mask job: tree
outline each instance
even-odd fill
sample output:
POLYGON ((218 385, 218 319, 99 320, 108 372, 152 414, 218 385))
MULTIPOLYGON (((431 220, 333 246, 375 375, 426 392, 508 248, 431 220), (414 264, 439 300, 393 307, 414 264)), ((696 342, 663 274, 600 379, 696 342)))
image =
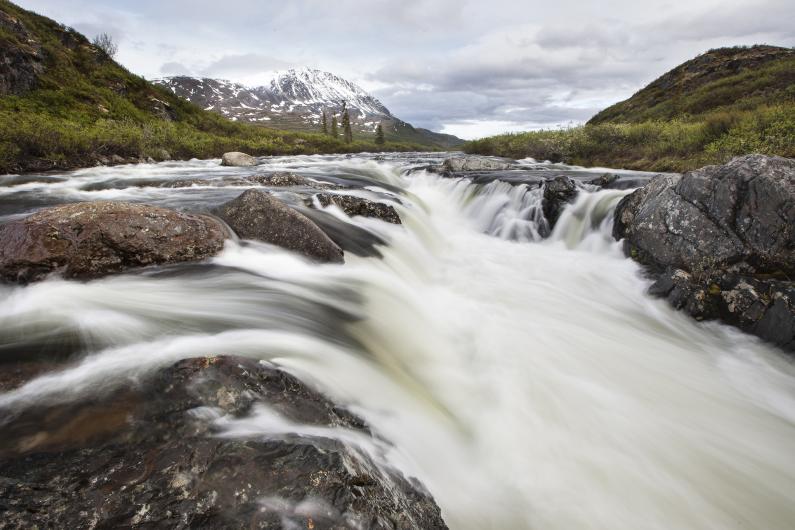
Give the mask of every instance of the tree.
POLYGON ((322 116, 322 132, 324 135, 328 135, 329 133, 327 120, 327 116, 325 111, 323 111, 322 116))
POLYGON ((118 46, 110 34, 103 32, 95 37, 93 41, 93 45, 104 51, 109 57, 114 58, 118 51, 118 46))
POLYGON ((375 144, 379 145, 383 145, 385 144, 385 140, 383 128, 381 123, 379 123, 376 128, 375 135, 375 144))
POLYGON ((343 112, 342 119, 343 130, 344 140, 347 143, 352 143, 353 139, 352 138, 352 133, 350 121, 350 115, 346 107, 343 112))
POLYGON ((331 130, 331 135, 334 139, 338 138, 338 123, 336 115, 332 115, 331 130))

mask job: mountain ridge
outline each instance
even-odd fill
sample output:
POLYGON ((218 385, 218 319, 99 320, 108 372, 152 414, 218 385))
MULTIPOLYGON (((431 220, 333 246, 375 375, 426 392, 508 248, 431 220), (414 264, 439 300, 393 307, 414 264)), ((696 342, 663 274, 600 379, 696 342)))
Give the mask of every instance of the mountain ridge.
POLYGON ((418 142, 444 148, 455 147, 463 144, 463 140, 453 136, 417 128, 393 115, 383 103, 357 85, 332 73, 308 67, 276 72, 273 78, 264 85, 252 87, 232 81, 207 77, 177 76, 154 79, 153 83, 171 90, 177 96, 236 121, 258 123, 286 130, 318 132, 321 127, 322 113, 326 111, 330 125, 331 115, 340 115, 344 108, 348 108, 354 134, 368 138, 374 137, 377 124, 382 123, 387 140, 418 142))

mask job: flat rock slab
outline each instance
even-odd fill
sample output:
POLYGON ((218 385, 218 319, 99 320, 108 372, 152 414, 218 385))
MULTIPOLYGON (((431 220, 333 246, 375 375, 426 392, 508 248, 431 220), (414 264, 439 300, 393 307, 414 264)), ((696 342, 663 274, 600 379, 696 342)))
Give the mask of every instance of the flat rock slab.
POLYGON ((66 278, 91 279, 137 267, 200 260, 212 256, 221 250, 229 231, 216 219, 209 216, 187 214, 167 209, 145 205, 120 202, 99 201, 64 205, 41 210, 21 220, 14 221, 0 226, 0 278, 8 282, 29 282, 42 279, 53 272, 66 278))

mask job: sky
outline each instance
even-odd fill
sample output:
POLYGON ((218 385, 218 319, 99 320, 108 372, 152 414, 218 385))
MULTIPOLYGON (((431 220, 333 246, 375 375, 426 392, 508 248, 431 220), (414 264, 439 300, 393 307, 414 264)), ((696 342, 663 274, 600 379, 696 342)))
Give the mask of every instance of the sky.
POLYGON ((69 25, 91 38, 102 31, 111 34, 119 45, 118 60, 133 72, 152 78, 181 74, 228 79, 250 85, 265 84, 274 71, 306 66, 332 72, 358 84, 380 99, 394 115, 415 125, 469 139, 505 132, 563 127, 583 122, 608 105, 624 99, 676 65, 714 47, 760 43, 795 47, 795 1, 791 0, 608 0, 599 2, 583 0, 333 0, 17 0, 20 5, 69 25))

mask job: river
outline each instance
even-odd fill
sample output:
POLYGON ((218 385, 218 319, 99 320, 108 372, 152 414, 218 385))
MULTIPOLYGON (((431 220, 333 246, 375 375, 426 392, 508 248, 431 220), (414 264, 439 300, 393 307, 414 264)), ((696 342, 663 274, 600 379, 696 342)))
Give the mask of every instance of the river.
MULTIPOLYGON (((362 257, 347 251, 345 265, 318 265, 266 244, 234 240, 210 263, 167 267, 83 282, 54 279, 24 287, 0 286, 0 358, 8 360, 30 355, 71 357, 66 366, 0 396, 1 407, 20 407, 35 401, 62 401, 143 377, 179 359, 214 354, 242 355, 275 362, 366 418, 380 438, 389 463, 423 482, 436 499, 449 526, 458 529, 791 529, 795 523, 795 369, 780 351, 728 326, 698 322, 645 294, 649 282, 610 236, 612 207, 630 190, 585 190, 563 214, 551 236, 542 240, 541 192, 531 184, 561 170, 583 178, 601 173, 525 161, 523 170, 504 175, 507 181, 442 178, 421 168, 441 161, 443 154, 272 157, 255 168, 223 168, 214 160, 88 169, 57 174, 0 177, 0 223, 47 205, 99 199, 122 200, 202 211, 237 196, 242 188, 216 186, 225 178, 265 171, 288 170, 332 183, 357 184, 353 193, 394 204, 403 219, 402 227, 367 218, 349 218, 332 206, 325 219, 363 246, 362 257), (173 188, 162 185, 196 177, 208 178, 207 184, 173 188)), ((267 436, 287 427, 263 407, 255 416, 225 423, 228 436, 267 436)), ((275 189, 283 200, 297 205, 311 190, 275 189)), ((641 181, 648 175, 626 174, 641 181)))

